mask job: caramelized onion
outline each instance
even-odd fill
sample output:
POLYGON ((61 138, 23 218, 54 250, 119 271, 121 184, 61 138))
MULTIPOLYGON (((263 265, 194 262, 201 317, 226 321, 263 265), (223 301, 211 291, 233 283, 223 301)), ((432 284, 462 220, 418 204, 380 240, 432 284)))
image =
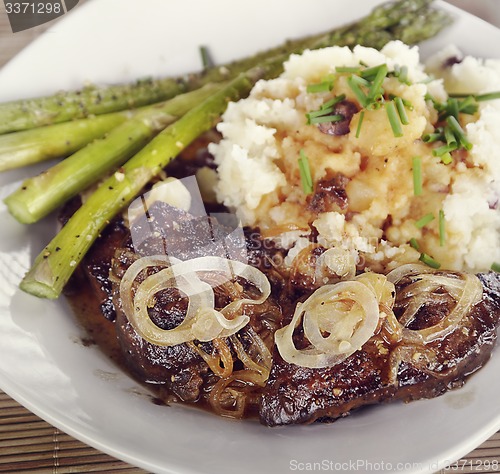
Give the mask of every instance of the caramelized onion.
POLYGON ((458 272, 447 272, 437 271, 422 265, 408 264, 395 269, 387 275, 388 280, 395 284, 407 277, 411 282, 397 295, 401 299, 408 299, 409 303, 406 307, 398 322, 391 321, 392 325, 399 324, 401 333, 403 341, 418 344, 426 344, 445 337, 456 329, 463 318, 471 309, 475 305, 481 300, 483 291, 481 283, 475 275, 458 272), (442 292, 445 292, 456 301, 455 305, 441 321, 430 327, 419 330, 412 330, 407 327, 414 319, 422 306, 442 302, 446 295, 442 292))
POLYGON ((278 350, 285 361, 304 367, 315 368, 321 368, 336 365, 361 348, 364 343, 373 336, 379 324, 379 302, 387 299, 387 294, 392 294, 393 286, 387 282, 388 290, 384 284, 380 285, 378 279, 385 282, 385 277, 380 275, 372 279, 372 277, 360 278, 356 281, 346 281, 331 285, 326 285, 318 289, 303 303, 297 304, 291 323, 276 332, 275 339, 278 350), (298 351, 293 341, 293 334, 303 318, 304 335, 311 345, 306 348, 298 351))
POLYGON ((227 343, 227 339, 214 339, 212 342, 216 355, 205 352, 200 346, 191 341, 186 343, 189 347, 200 355, 215 375, 222 378, 227 378, 233 373, 233 359, 230 348, 227 343))
POLYGON ((229 378, 222 378, 216 382, 210 391, 208 401, 216 414, 226 417, 239 419, 243 418, 248 403, 252 393, 259 384, 261 376, 260 372, 249 370, 235 371, 229 378))
POLYGON ((264 386, 269 376, 272 363, 272 357, 270 351, 259 336, 251 327, 246 329, 246 333, 249 337, 251 343, 251 347, 256 351, 256 354, 251 354, 244 348, 242 343, 236 335, 229 336, 234 349, 239 359, 247 369, 260 374, 260 378, 255 376, 255 383, 261 386, 264 386))
POLYGON ((242 314, 243 306, 249 304, 262 304, 270 294, 270 284, 264 274, 257 269, 241 262, 218 257, 201 257, 186 261, 171 260, 164 256, 139 258, 126 271, 120 284, 120 294, 125 315, 138 334, 150 343, 161 346, 171 346, 195 340, 206 342, 219 338, 227 337, 239 331, 249 322, 249 316, 242 314), (177 327, 168 330, 159 328, 149 317, 148 309, 154 305, 154 298, 157 293, 168 288, 175 288, 188 298, 188 306, 184 320, 177 327), (238 277, 245 279, 258 289, 261 294, 257 299, 243 298, 233 301, 219 311, 215 309, 214 285, 205 280, 211 276, 217 285, 221 283, 221 278, 230 281, 238 277), (148 276, 141 282, 137 284, 133 295, 134 282, 142 271, 153 266, 165 266, 160 271, 148 276))
POLYGON ((423 346, 407 345, 398 345, 391 353, 389 360, 390 367, 389 372, 389 383, 393 384, 397 384, 399 368, 401 363, 405 362, 414 367, 426 373, 432 374, 433 376, 446 375, 448 374, 440 374, 433 370, 432 367, 436 361, 436 356, 435 352, 423 346))

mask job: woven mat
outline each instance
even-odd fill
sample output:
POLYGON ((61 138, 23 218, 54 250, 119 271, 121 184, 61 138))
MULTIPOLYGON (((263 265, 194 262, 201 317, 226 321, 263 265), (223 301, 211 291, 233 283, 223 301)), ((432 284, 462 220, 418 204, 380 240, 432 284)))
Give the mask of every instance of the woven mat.
MULTIPOLYGON (((117 460, 90 447, 53 427, 33 414, 0 391, 0 473, 18 473, 33 472, 44 474, 85 473, 89 472, 104 473, 126 473, 143 474, 147 472, 117 460)), ((446 471, 447 473, 456 472, 467 474, 482 472, 500 473, 500 469, 486 468, 500 460, 500 431, 481 446, 462 459, 453 470, 446 471)), ((14 34, 11 31, 3 6, 0 1, 0 67, 30 42, 45 31, 49 25, 42 25, 35 28, 14 34)), ((80 4, 87 0, 80 0, 80 4)))

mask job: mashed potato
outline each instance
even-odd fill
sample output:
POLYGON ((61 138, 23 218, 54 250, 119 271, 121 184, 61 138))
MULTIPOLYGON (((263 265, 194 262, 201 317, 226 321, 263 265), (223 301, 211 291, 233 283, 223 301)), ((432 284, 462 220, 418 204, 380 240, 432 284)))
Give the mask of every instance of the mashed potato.
POLYGON ((257 83, 248 98, 229 105, 218 128, 223 137, 220 143, 210 145, 218 166, 217 196, 219 200, 237 213, 244 225, 259 227, 263 234, 289 250, 288 264, 311 241, 328 248, 340 247, 355 252, 358 263, 376 271, 387 271, 400 264, 417 261, 424 254, 443 268, 476 271, 489 269, 494 262, 500 262, 500 213, 498 205, 500 186, 500 100, 481 102, 477 113, 470 115, 460 114, 460 123, 472 145, 470 151, 462 148, 451 153, 451 162, 446 164, 431 152, 444 143, 425 143, 423 137, 435 132, 440 125, 435 103, 445 103, 448 97, 447 90, 477 94, 500 89, 500 63, 467 58, 443 69, 443 61, 450 56, 457 58, 459 53, 455 50, 442 53, 431 61, 432 74, 428 73, 420 62, 418 48, 391 41, 382 51, 362 47, 348 48, 333 47, 292 56, 285 65, 284 73, 277 79, 257 83), (362 106, 350 83, 353 73, 338 67, 363 69, 386 64, 389 72, 383 81, 383 98, 376 105, 362 106), (306 114, 319 110, 328 101, 341 95, 355 108, 346 134, 333 135, 317 124, 308 124, 306 114), (395 97, 402 98, 408 123, 401 124, 402 136, 396 136, 384 105, 395 97), (304 188, 299 163, 300 155, 306 157, 313 184, 311 191, 304 188), (326 82, 331 81, 331 90, 315 91, 309 86, 326 82), (423 186, 420 194, 415 189, 419 182, 423 186), (413 169, 418 163, 421 174, 413 169))

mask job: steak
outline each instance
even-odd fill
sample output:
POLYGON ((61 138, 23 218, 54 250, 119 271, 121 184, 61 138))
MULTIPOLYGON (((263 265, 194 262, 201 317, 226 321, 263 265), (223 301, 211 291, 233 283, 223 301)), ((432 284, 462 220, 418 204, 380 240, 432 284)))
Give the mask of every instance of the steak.
MULTIPOLYGON (((139 217, 130 228, 122 218, 112 222, 87 254, 79 270, 85 275, 105 317, 114 322, 115 334, 122 352, 122 363, 140 381, 163 388, 161 394, 168 393, 169 399, 193 403, 205 400, 217 379, 199 353, 190 344, 162 347, 149 343, 137 334, 122 311, 119 292, 119 280, 134 260, 142 256, 161 254, 174 248, 176 257, 183 259, 226 251, 228 247, 220 244, 226 239, 243 253, 233 252, 231 258, 244 259, 265 273, 271 283, 272 294, 265 304, 249 307, 250 327, 263 339, 272 342, 275 330, 290 321, 298 298, 304 299, 314 290, 307 285, 307 274, 284 274, 276 262, 283 261, 286 252, 274 246, 268 241, 264 244, 257 229, 245 229, 244 250, 231 222, 222 223, 210 216, 195 217, 158 201, 151 208, 152 220, 146 216, 139 217), (143 237, 134 240, 134 235, 143 237)), ((404 345, 391 343, 379 334, 374 336, 346 360, 332 367, 313 369, 286 363, 274 347, 271 372, 265 387, 256 387, 251 412, 258 412, 261 423, 268 426, 331 421, 348 415, 357 408, 394 400, 408 401, 434 397, 463 384, 468 377, 487 362, 495 345, 497 328, 500 323, 500 274, 492 272, 478 275, 484 289, 482 299, 463 317, 458 328, 445 337, 426 344, 426 348, 437 355, 431 367, 419 360, 426 355, 404 345)), ((188 301, 176 291, 164 290, 157 294, 155 307, 150 310, 150 318, 162 329, 172 329, 182 321, 188 301)), ((408 328, 418 330, 434 325, 449 311, 451 302, 441 297, 439 304, 423 306, 408 328)), ((198 344, 205 353, 212 354, 214 350, 212 342, 198 344)), ((227 304, 223 294, 216 294, 216 308, 227 304)), ((62 217, 63 222, 79 205, 73 203, 62 217)), ((396 317, 402 303, 397 300, 394 310, 396 317)), ((232 348, 236 369, 241 369, 232 348)), ((404 284, 400 283, 395 290, 398 295, 404 284)), ((251 293, 253 288, 244 288, 251 293)))
MULTIPOLYGON (((114 321, 116 335, 121 351, 123 365, 141 382, 164 386, 175 399, 186 402, 197 402, 207 392, 204 388, 213 383, 212 374, 207 364, 193 345, 158 346, 143 339, 130 324, 122 308, 119 288, 121 279, 129 266, 141 256, 168 255, 184 260, 208 255, 224 257, 242 261, 251 260, 256 267, 259 262, 266 266, 265 261, 261 256, 263 246, 259 244, 259 234, 255 232, 238 233, 236 224, 229 214, 219 216, 225 223, 208 216, 195 216, 162 202, 157 201, 149 207, 148 213, 138 217, 127 227, 122 218, 110 224, 93 246, 85 258, 80 269, 90 284, 94 295, 99 300, 102 313, 106 318, 114 321)), ((176 289, 168 289, 155 294, 156 303, 149 311, 150 318, 161 329, 173 329, 183 321, 188 302, 176 289)), ((275 329, 281 325, 281 310, 271 297, 261 305, 245 307, 245 312, 250 318, 248 326, 264 340, 272 340, 275 329), (270 318, 274 321, 269 325, 270 318)), ((215 290, 215 306, 218 310, 231 302, 218 286, 215 290)), ((243 296, 255 297, 256 290, 242 279, 243 296)), ((196 344, 205 354, 214 354, 214 345, 210 342, 196 344)))
MULTIPOLYGON (((441 340, 432 341, 425 346, 436 353, 437 359, 430 370, 417 363, 419 354, 415 352, 401 362, 397 369, 397 380, 391 380, 390 372, 395 350, 404 351, 405 347, 395 348, 379 336, 374 336, 357 351, 343 362, 332 367, 317 369, 306 368, 285 362, 275 348, 271 373, 262 396, 259 421, 268 426, 272 426, 319 421, 331 421, 350 414, 354 410, 363 406, 396 400, 408 401, 435 397, 453 388, 461 386, 468 376, 483 366, 490 357, 496 338, 496 330, 500 322, 500 274, 492 272, 478 275, 484 289, 482 298, 461 321, 459 327, 441 340)), ((433 324, 445 309, 438 305, 425 307, 413 324, 419 329, 433 324)))

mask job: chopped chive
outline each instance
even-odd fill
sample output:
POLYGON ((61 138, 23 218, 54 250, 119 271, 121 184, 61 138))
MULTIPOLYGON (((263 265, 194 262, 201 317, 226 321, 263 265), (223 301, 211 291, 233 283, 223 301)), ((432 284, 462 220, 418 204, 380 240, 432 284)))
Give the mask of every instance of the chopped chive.
POLYGON ((420 251, 420 247, 417 240, 415 238, 411 238, 409 242, 411 247, 418 251, 420 251))
POLYGON ((398 77, 399 81, 403 83, 407 83, 408 81, 408 67, 406 66, 402 66, 400 69, 398 77))
POLYGON ((432 143, 441 140, 442 136, 442 134, 440 133, 430 133, 432 134, 427 134, 422 137, 423 141, 426 143, 432 143))
POLYGON ((422 165, 422 161, 420 157, 417 156, 413 158, 412 162, 413 166, 413 178, 414 196, 418 196, 422 195, 423 189, 422 165))
POLYGON ((435 106, 439 104, 438 103, 434 97, 430 94, 427 92, 425 95, 425 100, 427 101, 431 101, 435 106))
POLYGON ((316 124, 330 122, 337 122, 342 120, 346 117, 340 114, 335 114, 333 115, 325 115, 321 116, 313 117, 310 118, 310 124, 316 124))
POLYGON ((333 112, 333 107, 327 107, 329 108, 321 109, 317 110, 306 113, 306 117, 311 118, 317 117, 325 114, 329 114, 329 113, 333 112))
POLYGON ((203 69, 207 69, 213 66, 214 65, 207 48, 206 46, 200 46, 199 49, 201 57, 203 69))
POLYGON ((306 89, 308 93, 313 93, 328 92, 332 90, 333 86, 333 81, 324 81, 320 83, 310 84, 308 84, 306 89))
POLYGON ((323 111, 327 109, 333 108, 333 106, 346 99, 345 93, 340 95, 335 97, 326 102, 321 106, 319 110, 323 111))
POLYGON ((457 139, 451 128, 452 127, 444 127, 444 138, 447 144, 447 145, 456 147, 458 145, 457 140, 457 139))
POLYGON ((471 115, 477 112, 478 108, 478 106, 476 100, 473 96, 469 96, 463 100, 459 102, 459 111, 462 113, 467 114, 471 114, 471 115))
POLYGON ((312 119, 322 116, 326 114, 331 114, 329 113, 333 112, 333 107, 328 107, 330 108, 316 110, 305 114, 307 119, 307 124, 311 124, 312 119))
POLYGON ((335 69, 337 73, 359 73, 361 69, 359 66, 357 67, 336 67, 335 69))
POLYGON ((441 156, 445 155, 445 154, 455 150, 458 148, 458 145, 443 145, 443 146, 433 149, 432 154, 433 152, 433 156, 441 157, 441 156))
POLYGON ((500 91, 498 92, 493 92, 479 95, 475 96, 475 100, 479 102, 484 101, 499 99, 500 97, 500 91))
POLYGON ((381 68, 385 68, 387 71, 387 65, 385 64, 379 64, 381 65, 370 67, 365 69, 360 72, 360 76, 365 79, 372 82, 379 72, 381 68))
POLYGON ((413 104, 409 101, 403 98, 402 99, 403 105, 410 110, 414 110, 413 104))
POLYGON ((439 237, 440 245, 442 248, 445 244, 446 233, 445 230, 445 218, 444 211, 440 209, 439 214, 439 237))
POLYGON ((440 158, 443 164, 448 165, 451 163, 452 163, 453 159, 449 151, 440 156, 440 158))
POLYGON ((372 100, 382 93, 382 86, 383 82, 387 75, 388 69, 386 64, 382 64, 376 68, 376 73, 369 91, 369 96, 372 100))
POLYGON ((454 118, 458 120, 459 114, 459 104, 457 99, 455 98, 449 98, 447 108, 449 116, 453 116, 454 118))
POLYGON ((392 129, 393 133, 395 137, 399 137, 403 136, 403 131, 401 126, 401 122, 394 103, 393 100, 385 103, 386 112, 392 129))
POLYGON ((496 263, 496 262, 491 265, 491 270, 495 272, 500 273, 500 263, 496 263))
POLYGON ((364 119, 365 112, 363 109, 360 113, 359 117, 358 126, 357 124, 356 135, 355 133, 356 138, 359 138, 362 124, 364 119))
MULTIPOLYGON (((343 94, 335 97, 326 102, 317 110, 309 112, 305 114, 307 120, 307 124, 310 125, 314 123, 320 123, 321 121, 316 120, 317 117, 321 117, 330 114, 334 111, 334 106, 338 103, 345 99, 346 96, 343 94)), ((323 122, 332 121, 337 121, 341 119, 334 120, 330 119, 331 120, 322 120, 323 122)), ((343 116, 340 117, 343 118, 343 116)))
POLYGON ((369 101, 366 95, 361 88, 359 84, 355 82, 354 77, 356 77, 357 76, 352 76, 347 79, 347 82, 352 91, 361 105, 362 107, 367 108, 366 107, 369 103, 369 101))
POLYGON ((360 85, 360 86, 369 87, 371 86, 371 83, 367 80, 360 76, 356 75, 352 75, 351 78, 354 82, 360 85))
POLYGON ((472 143, 469 142, 462 128, 456 118, 452 116, 448 116, 446 119, 447 123, 457 138, 458 142, 467 150, 470 150, 472 147, 472 143))
POLYGON ((423 253, 421 253, 419 260, 430 267, 435 269, 439 269, 442 265, 436 261, 436 260, 427 254, 423 253))
POLYGON ((444 127, 443 131, 444 139, 447 145, 457 146, 458 145, 457 140, 457 138, 450 127, 444 127))
POLYGON ((401 122, 404 125, 408 125, 409 121, 402 98, 397 96, 394 100, 401 122))
POLYGON ((432 213, 429 213, 421 218, 415 222, 415 226, 420 229, 424 227, 436 218, 434 216, 432 213))
POLYGON ((300 156, 298 160, 300 174, 302 187, 305 195, 310 195, 313 191, 313 183, 309 163, 308 159, 303 149, 300 149, 300 156))
POLYGON ((377 110, 381 108, 383 101, 384 103, 383 96, 379 97, 381 98, 376 98, 375 101, 371 102, 366 108, 370 110, 377 110))

